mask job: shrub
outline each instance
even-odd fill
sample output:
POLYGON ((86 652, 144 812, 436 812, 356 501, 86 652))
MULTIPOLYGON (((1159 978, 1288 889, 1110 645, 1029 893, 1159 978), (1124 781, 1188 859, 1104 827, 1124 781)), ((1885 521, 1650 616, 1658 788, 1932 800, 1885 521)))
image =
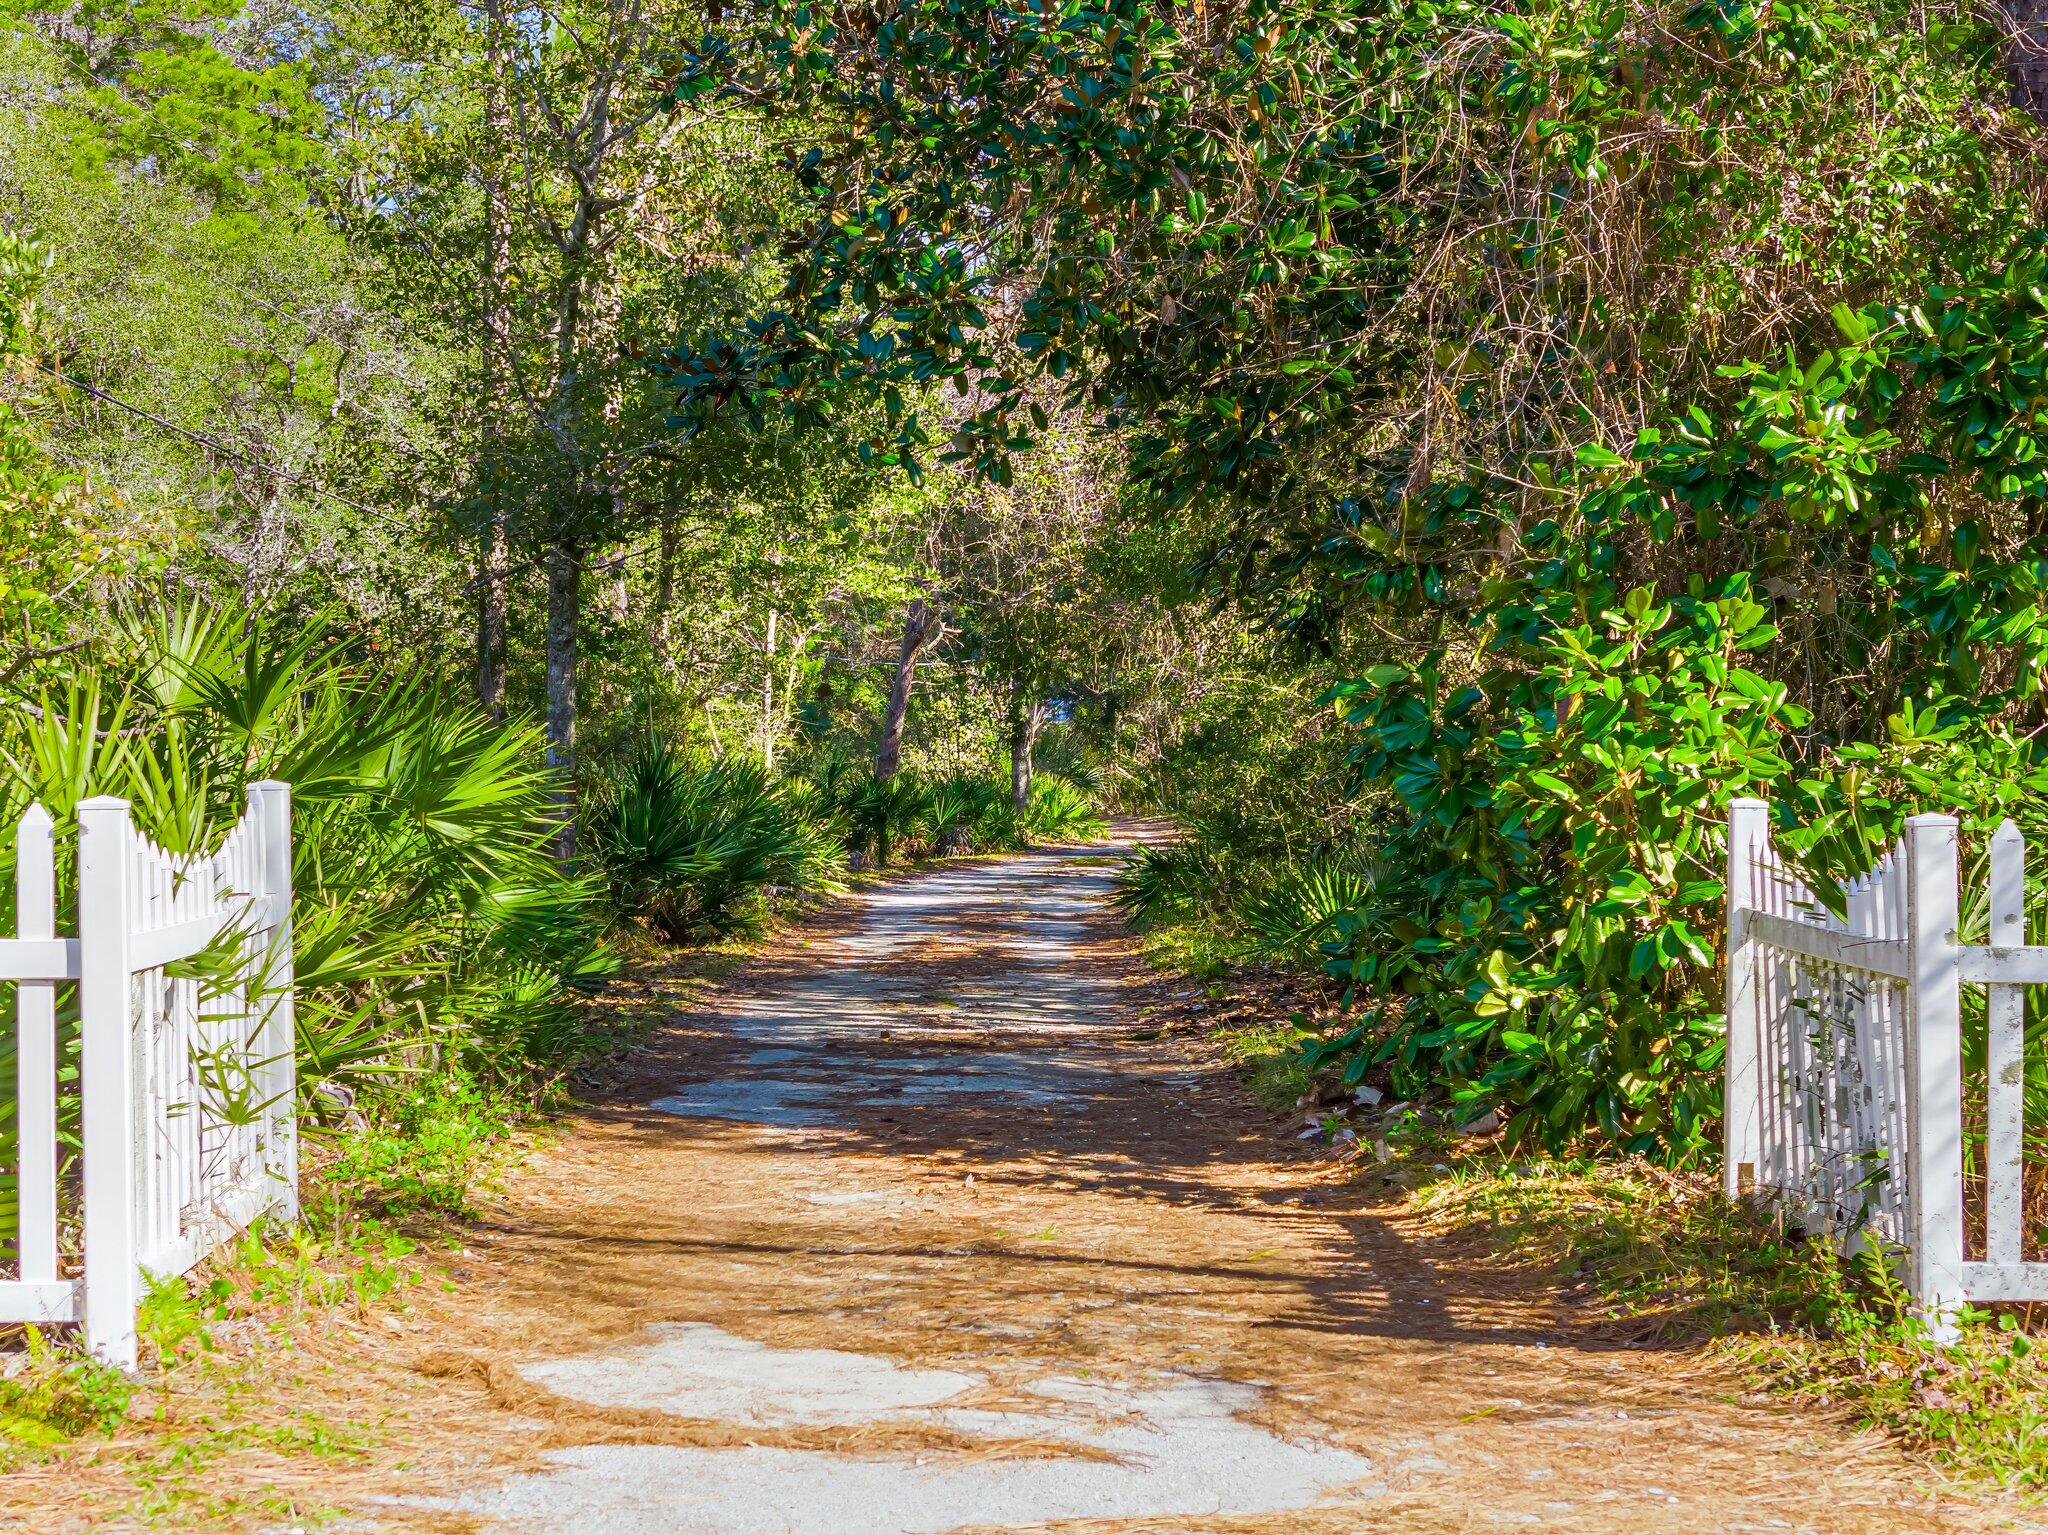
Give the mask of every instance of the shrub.
POLYGON ((587 817, 592 860, 601 872, 610 905, 617 917, 645 919, 666 938, 679 943, 746 929, 759 914, 761 897, 772 887, 801 893, 830 890, 843 859, 837 838, 822 819, 816 792, 769 780, 756 766, 691 765, 659 737, 652 737, 592 796, 587 817))
POLYGON ((1271 888, 1243 899, 1237 914, 1257 953, 1302 962, 1317 962, 1323 957, 1325 946, 1337 938, 1343 919, 1364 906, 1372 897, 1374 882, 1370 873, 1354 861, 1342 858, 1320 858, 1284 873, 1271 888))
MULTIPOLYGON (((288 623, 246 609, 186 603, 148 617, 124 616, 97 650, 74 661, 69 680, 0 715, 0 824, 9 825, 33 797, 64 827, 84 797, 114 793, 130 800, 138 828, 175 854, 209 853, 242 815, 246 783, 270 776, 293 786, 297 1072, 308 1113, 340 1118, 393 1077, 432 1070, 453 1081, 482 1077, 523 1093, 577 1055, 585 1037, 579 1001, 612 971, 589 884, 559 875, 547 852, 555 821, 539 736, 527 726, 499 726, 429 682, 366 664, 320 620, 288 623)), ((0 1053, 0 1160, 13 1163, 12 1038, 0 1053)), ((68 991, 59 994, 62 1050, 76 1052, 76 1006, 68 991)), ((0 1227, 13 1228, 14 1187, 0 1183, 0 1227)), ((11 891, 12 838, 0 842, 0 889, 11 891)))
POLYGON ((504 1072, 558 1056, 576 1029, 575 999, 610 972, 587 885, 559 875, 547 852, 554 823, 539 734, 525 725, 499 726, 430 682, 367 665, 321 621, 287 624, 250 610, 190 603, 122 621, 106 649, 78 667, 69 687, 6 717, 7 813, 36 797, 64 824, 86 796, 110 792, 130 799, 138 826, 172 853, 209 852, 241 816, 245 784, 269 776, 293 786, 296 1003, 304 1087, 356 1089, 414 1049, 504 1072))
POLYGON ((1038 838, 1050 841, 1078 841, 1095 839, 1107 834, 1107 821, 1082 790, 1065 779, 1049 775, 1042 775, 1035 780, 1025 812, 1017 819, 1018 827, 1027 838, 1038 838))
POLYGON ((887 865, 898 847, 917 841, 928 825, 931 790, 907 774, 900 773, 886 780, 863 779, 848 790, 839 806, 846 826, 846 847, 877 867, 887 865))
POLYGON ((924 808, 924 827, 934 853, 953 854, 990 849, 1008 842, 1008 826, 993 814, 1001 800, 1000 787, 990 780, 956 777, 941 781, 931 789, 924 808))
POLYGON ((1201 905, 1220 884, 1218 866, 1221 860, 1218 849, 1198 832, 1180 843, 1139 848, 1117 873, 1112 900, 1133 924, 1143 926, 1188 913, 1201 905))

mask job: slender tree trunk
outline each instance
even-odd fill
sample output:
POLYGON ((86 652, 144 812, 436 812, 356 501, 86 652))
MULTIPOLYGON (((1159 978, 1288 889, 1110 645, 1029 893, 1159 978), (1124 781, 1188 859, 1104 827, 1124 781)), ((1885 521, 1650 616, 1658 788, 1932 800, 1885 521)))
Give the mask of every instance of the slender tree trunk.
POLYGON ((1045 715, 1044 706, 1024 680, 1013 681, 1010 703, 1011 800, 1014 813, 1021 816, 1029 806, 1034 778, 1033 756, 1045 715))
POLYGON ((575 765, 579 608, 585 551, 574 541, 563 537, 550 544, 546 552, 547 606, 545 637, 547 764, 556 779, 559 823, 556 835, 556 856, 563 864, 573 860, 576 851, 575 802, 575 765))
POLYGON ((909 605, 888 701, 883 719, 873 775, 879 782, 893 778, 900 765, 901 748, 916 665, 923 650, 940 628, 938 616, 924 598, 918 598, 909 605))
POLYGON ((500 510, 494 510, 480 537, 480 554, 477 651, 477 687, 479 703, 493 721, 502 724, 505 718, 506 654, 506 611, 509 565, 509 551, 505 518, 500 510))
MULTIPOLYGON (((506 296, 509 265, 509 214, 497 165, 491 164, 485 176, 485 231, 481 290, 481 356, 484 409, 477 478, 488 504, 487 521, 480 535, 478 586, 477 687, 479 702, 493 720, 502 724, 505 717, 506 654, 509 552, 499 436, 506 399, 506 375, 510 365, 510 322, 506 296)), ((486 74, 484 98, 485 155, 490 155, 507 141, 507 115, 504 91, 504 18, 499 0, 490 0, 486 12, 486 74)))
POLYGON ((603 568, 606 578, 606 604, 613 621, 622 626, 629 622, 631 615, 631 591, 629 577, 627 552, 622 550, 610 559, 603 568))
POLYGON ((760 749, 764 773, 772 775, 774 770, 775 718, 775 660, 779 614, 771 606, 767 615, 765 631, 765 645, 760 728, 760 749))
POLYGON ((775 716, 777 731, 792 726, 791 716, 802 678, 803 657, 816 631, 815 628, 800 631, 785 647, 788 658, 782 685, 782 697, 775 716))
POLYGON ((672 679, 680 676, 675 657, 674 630, 674 578, 680 538, 677 518, 672 508, 664 509, 660 526, 658 564, 652 606, 652 619, 649 629, 651 646, 656 660, 672 679))

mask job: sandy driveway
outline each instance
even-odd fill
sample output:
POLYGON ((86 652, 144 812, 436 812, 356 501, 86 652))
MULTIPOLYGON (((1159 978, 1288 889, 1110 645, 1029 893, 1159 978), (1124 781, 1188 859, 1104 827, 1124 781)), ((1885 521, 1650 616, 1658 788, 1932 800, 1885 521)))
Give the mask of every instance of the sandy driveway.
POLYGON ((524 1166, 459 1256, 451 1290, 426 1292, 404 1320, 312 1349, 295 1387, 357 1405, 366 1445, 328 1474, 292 1473, 302 1506, 352 1509, 343 1527, 525 1535, 924 1535, 950 1531, 1281 1532, 1933 1532, 2028 1526, 1917 1493, 1911 1471, 1875 1440, 1756 1402, 1686 1358, 1598 1340, 1526 1276, 1462 1261, 1282 1135, 1198 1043, 1155 1038, 1139 1009, 1168 986, 1137 964, 1105 898, 1117 850, 1101 848, 954 865, 873 889, 747 969, 712 1006, 674 1019, 559 1143, 524 1166))

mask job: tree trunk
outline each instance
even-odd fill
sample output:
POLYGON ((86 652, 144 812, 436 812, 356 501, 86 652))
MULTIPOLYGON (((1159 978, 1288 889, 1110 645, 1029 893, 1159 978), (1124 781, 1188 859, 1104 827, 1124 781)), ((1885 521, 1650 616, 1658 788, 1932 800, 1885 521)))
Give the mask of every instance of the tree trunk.
POLYGON ((799 631, 785 646, 788 661, 783 678, 781 699, 775 714, 777 730, 791 726, 793 708, 802 680, 803 658, 816 631, 816 627, 799 631))
POLYGON ((774 771, 775 715, 775 656, 777 639, 778 613, 771 607, 766 622, 760 733, 760 749, 764 773, 771 775, 774 771))
POLYGON ((674 574, 679 545, 678 521, 672 508, 664 511, 660 525, 658 565, 650 633, 651 644, 656 660, 672 678, 677 676, 673 634, 674 574))
POLYGON ((501 511, 494 511, 480 538, 480 556, 477 651, 477 688, 479 703, 494 722, 502 724, 505 718, 506 657, 505 652, 509 553, 505 519, 501 511))
MULTIPOLYGON (((507 297, 510 216, 498 167, 491 163, 484 176, 484 246, 481 276, 481 362, 484 404, 477 481, 488 502, 488 519, 480 538, 478 585, 477 688, 479 703, 494 722, 504 722, 509 549, 499 440, 510 364, 510 321, 507 297)), ((507 115, 503 84, 506 47, 501 0, 490 0, 486 12, 486 71, 484 105, 486 140, 494 148, 506 142, 507 115)))
POLYGON ((584 555, 581 545, 564 537, 550 544, 546 552, 547 604, 545 635, 547 766, 555 777, 559 823, 555 839, 557 860, 567 865, 576 852, 575 801, 575 745, 577 714, 578 623, 584 555))
POLYGON ((2043 123, 2048 123, 2048 0, 2003 0, 2007 31, 2006 58, 2007 72, 2015 103, 2043 123))
POLYGON ((885 781, 893 777, 899 768, 902 743, 915 669, 922 650, 936 635, 940 627, 938 615, 922 597, 909 605, 877 751, 874 772, 875 780, 885 781))
POLYGON ((631 592, 628 571, 628 560, 626 552, 621 552, 610 564, 608 572, 607 603, 611 619, 620 626, 627 625, 631 617, 631 592))
POLYGON ((1013 811, 1021 817, 1029 806, 1034 777, 1033 755, 1045 716, 1044 704, 1030 691, 1028 684, 1020 680, 1012 683, 1010 709, 1011 797, 1013 811))

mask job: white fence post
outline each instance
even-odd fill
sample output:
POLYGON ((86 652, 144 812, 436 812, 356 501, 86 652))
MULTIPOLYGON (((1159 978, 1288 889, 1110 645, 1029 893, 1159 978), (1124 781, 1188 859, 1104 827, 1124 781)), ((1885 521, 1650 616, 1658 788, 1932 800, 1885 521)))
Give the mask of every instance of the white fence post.
POLYGON ((1740 1196, 1752 1181, 1761 1152, 1761 1080, 1759 1054, 1763 1023, 1754 952, 1745 932, 1745 918, 1753 898, 1753 872, 1760 854, 1768 842, 1769 808, 1763 800, 1738 797, 1729 804, 1726 888, 1726 1031, 1724 1049, 1724 1192, 1732 1199, 1740 1196))
MULTIPOLYGON (((53 1282, 58 1279, 57 1136, 57 1061, 54 981, 22 980, 17 987, 17 1059, 16 1114, 18 1185, 19 1276, 24 1282, 53 1282)), ((30 804, 16 829, 16 937, 30 941, 56 938, 53 820, 40 804, 30 804)))
POLYGON ((83 1151, 85 1270, 83 1311, 87 1346, 101 1361, 130 1370, 136 1364, 139 1278, 135 1225, 137 1138, 129 945, 133 918, 131 888, 134 838, 126 800, 97 796, 79 804, 79 882, 81 1075, 81 1138, 83 1151))
MULTIPOLYGON (((2017 1265, 2023 1261, 2024 1022, 2024 986, 1994 982, 1987 985, 1986 1256, 1991 1263, 2017 1265)), ((1991 840, 1989 863, 1990 948, 2009 952, 2025 945, 2025 841, 2010 819, 2003 822, 1991 840)))
POLYGON ((289 785, 269 779, 249 786, 248 806, 260 832, 264 896, 275 924, 269 933, 266 953, 262 956, 263 1024, 259 1058, 263 1063, 264 1096, 270 1105, 266 1149, 274 1156, 278 1203, 286 1221, 298 1219, 298 1146, 296 1100, 296 1043, 293 954, 291 805, 289 785))
POLYGON ((1963 1213, 1957 821, 1951 816, 1924 814, 1908 819, 1905 838, 1907 868, 1909 1016, 1908 1105, 1908 1176, 1911 1213, 1911 1287, 1931 1334, 1946 1342, 1956 1334, 1955 1314, 1963 1298, 1964 1222, 1963 1213))

